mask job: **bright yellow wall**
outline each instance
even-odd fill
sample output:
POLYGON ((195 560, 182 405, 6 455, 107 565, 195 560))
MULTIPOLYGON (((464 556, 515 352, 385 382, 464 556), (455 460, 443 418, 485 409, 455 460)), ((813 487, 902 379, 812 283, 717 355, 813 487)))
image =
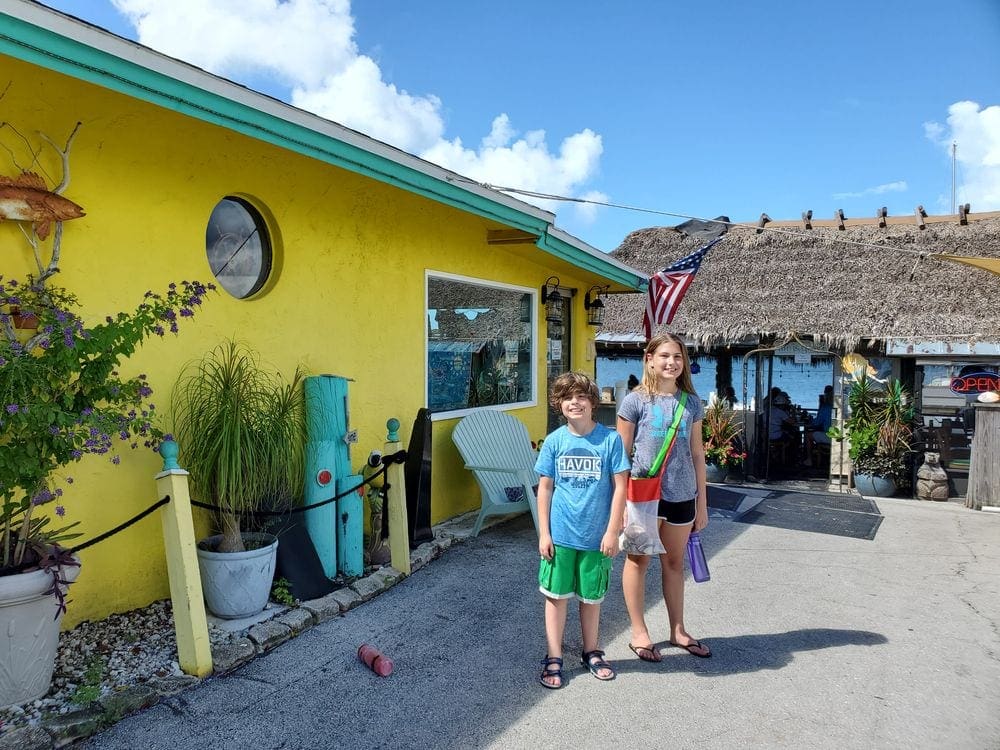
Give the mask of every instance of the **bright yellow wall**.
MULTIPOLYGON (((537 288, 553 271, 540 251, 531 260, 485 243, 487 230, 501 228, 496 223, 123 96, 3 57, 4 81, 12 81, 0 103, 0 120, 10 123, 38 149, 42 132, 62 144, 77 121, 82 123, 70 156, 72 181, 65 195, 84 207, 87 216, 64 224, 61 270, 55 282, 73 290, 84 304, 84 318, 94 320, 137 305, 146 289, 164 291, 171 280, 213 281, 205 253, 205 226, 213 206, 228 193, 247 197, 271 215, 279 269, 271 288, 252 301, 237 301, 223 291, 209 297, 194 319, 182 321, 180 334, 147 343, 122 369, 127 374, 147 372, 159 412, 168 414, 170 389, 181 366, 231 335, 248 342, 288 375, 299 362, 312 372, 350 376, 351 421, 360 436, 351 458, 357 464, 384 442, 386 418, 398 417, 405 447, 417 409, 424 405, 424 272, 428 269, 537 288)), ((83 572, 73 589, 65 627, 144 605, 168 595, 159 519, 154 514, 119 536, 82 552, 83 572)), ((89 457, 65 472, 76 480, 64 498, 68 518, 81 521, 82 542, 120 523, 156 501, 153 477, 161 464, 149 450, 125 448, 118 468, 101 457, 89 457)), ((479 507, 478 488, 463 467, 449 437, 454 421, 434 423, 432 522, 479 507)), ((32 254, 16 224, 0 223, 0 272, 9 277, 33 271, 32 254)), ((561 272, 562 285, 582 288, 575 300, 574 367, 593 373, 594 364, 586 356, 582 282, 561 272)), ((10 128, 2 129, 0 143, 15 153, 17 167, 5 152, 0 153, 0 174, 13 176, 31 161, 24 144, 10 128)), ((537 407, 517 411, 533 438, 545 432, 544 396, 537 407)), ((39 164, 51 187, 58 180, 61 169, 51 149, 42 147, 39 164)), ((544 330, 540 328, 538 382, 544 383, 544 330)), ((199 532, 208 532, 207 517, 199 515, 199 532)))

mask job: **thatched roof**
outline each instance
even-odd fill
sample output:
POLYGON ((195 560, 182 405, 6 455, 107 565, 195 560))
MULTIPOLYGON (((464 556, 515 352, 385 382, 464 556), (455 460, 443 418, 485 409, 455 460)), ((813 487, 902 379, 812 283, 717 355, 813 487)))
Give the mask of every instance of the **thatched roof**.
MULTIPOLYGON (((925 230, 919 228, 915 219, 892 219, 881 229, 876 221, 849 222, 842 231, 832 222, 815 222, 810 230, 797 222, 771 222, 765 226, 794 234, 766 231, 758 234, 755 226, 737 225, 706 256, 671 325, 660 328, 681 333, 704 345, 768 336, 812 335, 824 343, 854 349, 861 341, 897 338, 925 341, 1000 341, 1000 276, 961 264, 920 257, 920 253, 943 253, 1000 258, 1000 213, 969 215, 968 225, 961 225, 957 217, 927 217, 925 230), (833 240, 847 240, 887 247, 883 249, 847 244, 833 240)), ((654 273, 703 245, 705 240, 688 237, 667 226, 633 231, 613 253, 615 258, 647 273, 654 273)), ((627 339, 642 331, 644 294, 610 295, 600 339, 627 339)))

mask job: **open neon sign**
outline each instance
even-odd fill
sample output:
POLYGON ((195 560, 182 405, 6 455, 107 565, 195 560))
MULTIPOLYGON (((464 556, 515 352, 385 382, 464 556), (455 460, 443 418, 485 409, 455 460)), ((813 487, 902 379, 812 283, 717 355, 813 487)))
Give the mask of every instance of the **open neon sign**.
POLYGON ((950 387, 951 391, 959 395, 976 394, 991 391, 1000 391, 1000 375, 995 373, 983 372, 969 374, 951 379, 950 387))

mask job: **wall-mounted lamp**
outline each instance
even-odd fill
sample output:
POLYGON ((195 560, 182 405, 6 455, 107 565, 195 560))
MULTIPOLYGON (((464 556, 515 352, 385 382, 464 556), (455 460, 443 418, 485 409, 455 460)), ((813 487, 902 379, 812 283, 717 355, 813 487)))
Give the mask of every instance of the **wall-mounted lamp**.
POLYGON ((601 293, 606 293, 608 287, 602 287, 594 285, 585 295, 584 306, 587 313, 587 324, 596 327, 602 325, 605 311, 605 306, 600 297, 601 293), (595 294, 592 299, 591 293, 595 294))
POLYGON ((541 287, 541 301, 545 308, 547 321, 558 324, 562 324, 562 295, 558 292, 558 287, 560 283, 559 278, 551 275, 541 287))

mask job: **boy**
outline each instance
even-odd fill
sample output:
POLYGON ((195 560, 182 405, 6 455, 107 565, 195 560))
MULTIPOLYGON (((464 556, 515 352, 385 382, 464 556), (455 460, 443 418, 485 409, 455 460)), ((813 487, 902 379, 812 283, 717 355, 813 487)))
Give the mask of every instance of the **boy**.
POLYGON ((593 416, 599 402, 599 389, 586 375, 567 372, 556 379, 552 387, 549 404, 564 416, 566 423, 544 439, 535 469, 541 475, 537 494, 540 556, 539 587, 545 598, 545 623, 547 646, 540 682, 545 688, 556 689, 563 687, 562 664, 562 640, 570 597, 578 597, 583 641, 582 662, 598 680, 613 680, 617 674, 598 648, 600 605, 607 591, 613 557, 618 551, 618 538, 624 513, 627 481, 630 465, 619 434, 596 422, 593 416))

